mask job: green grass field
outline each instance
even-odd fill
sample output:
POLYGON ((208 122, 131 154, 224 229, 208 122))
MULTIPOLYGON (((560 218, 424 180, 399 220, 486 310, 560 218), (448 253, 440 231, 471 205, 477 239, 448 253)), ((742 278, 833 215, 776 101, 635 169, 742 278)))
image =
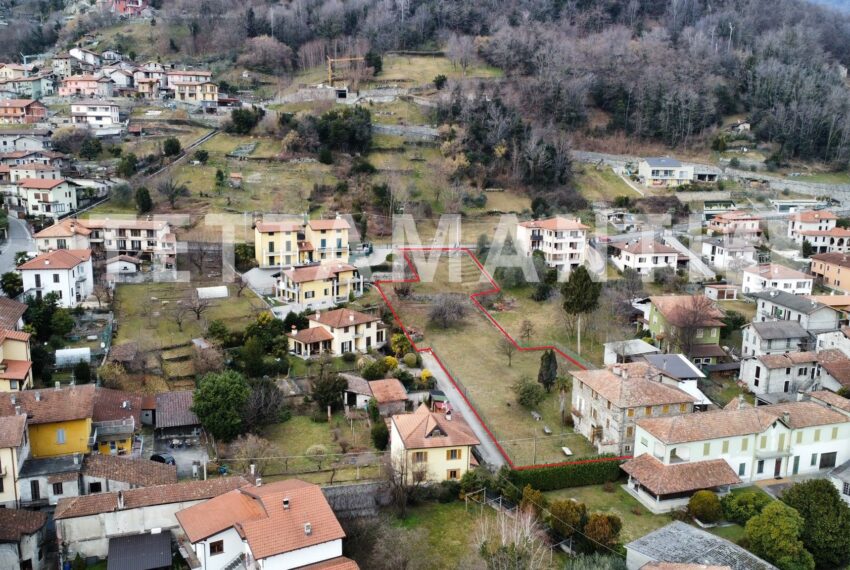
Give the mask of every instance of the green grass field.
POLYGON ((444 504, 426 503, 409 508, 406 518, 396 520, 395 524, 413 534, 426 543, 429 556, 429 568, 451 570, 463 567, 464 562, 475 549, 474 542, 475 533, 481 516, 493 516, 490 508, 482 513, 479 506, 470 507, 468 511, 462 501, 444 504))
POLYGON ((622 178, 607 167, 603 170, 598 170, 590 165, 581 165, 577 171, 577 177, 576 184, 582 194, 589 202, 600 201, 611 201, 619 196, 627 196, 634 199, 640 197, 637 192, 624 182, 622 178))

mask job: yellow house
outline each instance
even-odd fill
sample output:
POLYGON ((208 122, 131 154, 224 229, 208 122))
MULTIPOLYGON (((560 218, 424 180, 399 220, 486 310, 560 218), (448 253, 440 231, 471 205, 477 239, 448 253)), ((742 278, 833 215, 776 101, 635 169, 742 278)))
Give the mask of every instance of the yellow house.
POLYGON ((420 481, 437 482, 447 480, 458 480, 475 464, 471 452, 473 447, 480 443, 468 425, 457 413, 450 410, 444 414, 430 411, 423 403, 413 414, 394 415, 391 419, 390 446, 392 460, 397 469, 401 470, 409 481, 420 481))
POLYGON ((32 387, 32 365, 29 346, 30 334, 19 331, 0 329, 0 392, 11 392, 25 390, 32 387))
POLYGON ((281 272, 277 285, 276 296, 286 303, 299 305, 302 310, 313 308, 318 309, 332 306, 339 303, 348 301, 350 295, 359 296, 363 294, 363 280, 356 268, 350 264, 332 262, 334 263, 318 264, 287 269, 281 272))
POLYGON ((349 258, 349 223, 338 216, 331 220, 310 220, 305 223, 290 221, 258 222, 255 227, 255 259, 260 267, 286 267, 331 260, 347 263, 349 258))
POLYGON ((98 387, 95 394, 92 415, 92 435, 96 450, 102 455, 131 455, 135 432, 141 428, 141 396, 122 391, 98 387))
POLYGON ((29 442, 26 427, 26 415, 20 414, 0 418, 0 508, 18 508, 18 486, 19 470, 23 460, 28 456, 29 442))

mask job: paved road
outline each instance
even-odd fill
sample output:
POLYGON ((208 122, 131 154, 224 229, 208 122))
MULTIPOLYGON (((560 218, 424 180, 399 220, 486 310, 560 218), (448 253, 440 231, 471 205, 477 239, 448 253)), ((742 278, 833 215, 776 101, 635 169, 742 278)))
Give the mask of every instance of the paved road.
POLYGON ((9 216, 9 240, 0 247, 0 274, 13 270, 15 267, 14 259, 17 252, 22 251, 32 252, 36 251, 36 245, 29 228, 25 222, 14 217, 9 216))
POLYGON ((478 447, 482 460, 496 470, 506 463, 504 458, 497 447, 455 386, 440 366, 434 356, 428 353, 421 353, 424 367, 433 372, 438 388, 445 393, 453 408, 461 413, 481 443, 478 447))

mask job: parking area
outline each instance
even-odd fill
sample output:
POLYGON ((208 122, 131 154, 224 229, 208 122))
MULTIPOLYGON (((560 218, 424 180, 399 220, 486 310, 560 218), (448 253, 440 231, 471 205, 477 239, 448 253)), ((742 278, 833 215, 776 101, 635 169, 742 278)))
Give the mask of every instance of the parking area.
POLYGON ((175 460, 179 479, 190 478, 193 476, 193 464, 198 464, 198 476, 203 478, 203 466, 208 460, 208 454, 205 446, 200 438, 167 438, 156 438, 154 446, 154 453, 171 455, 175 460))

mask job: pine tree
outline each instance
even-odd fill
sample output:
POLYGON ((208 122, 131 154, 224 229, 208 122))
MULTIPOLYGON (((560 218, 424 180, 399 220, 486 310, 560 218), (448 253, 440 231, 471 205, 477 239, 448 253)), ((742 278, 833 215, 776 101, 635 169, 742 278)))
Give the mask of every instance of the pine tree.
POLYGON ((578 343, 578 352, 581 353, 581 319, 582 315, 593 312, 597 309, 601 290, 601 283, 594 282, 584 265, 571 271, 568 281, 563 284, 561 288, 564 310, 569 315, 577 317, 578 343))
POLYGON ((540 366, 538 374, 538 382, 545 388, 547 393, 549 393, 556 380, 558 368, 557 359, 553 350, 546 350, 541 357, 540 366))

